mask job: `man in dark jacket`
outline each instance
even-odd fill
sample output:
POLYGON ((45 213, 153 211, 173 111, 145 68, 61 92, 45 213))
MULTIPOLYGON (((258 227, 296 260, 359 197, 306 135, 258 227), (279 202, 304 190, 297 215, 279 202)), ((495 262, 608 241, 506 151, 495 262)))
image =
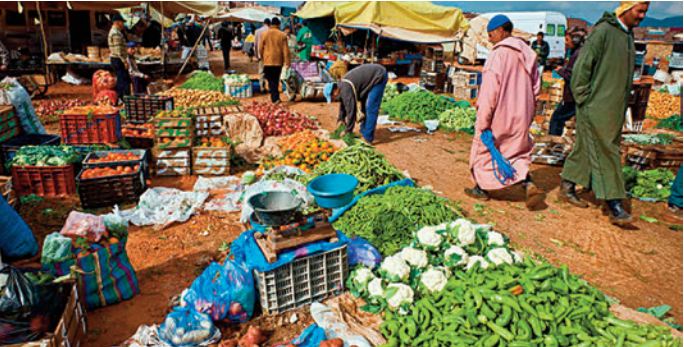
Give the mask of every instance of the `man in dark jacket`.
POLYGON ((338 122, 344 122, 346 125, 346 133, 353 133, 358 111, 357 102, 361 102, 361 110, 365 118, 361 126, 360 131, 363 137, 367 143, 372 144, 374 137, 375 129, 377 122, 377 118, 385 87, 388 80, 388 75, 386 69, 382 65, 376 64, 364 64, 350 71, 337 83, 329 83, 325 86, 324 94, 329 104, 333 100, 340 100, 340 108, 338 118, 338 122))
POLYGON ((538 32, 536 40, 532 43, 531 47, 537 54, 540 67, 545 67, 547 58, 548 58, 550 52, 550 48, 548 43, 544 39, 544 32, 538 32))
POLYGON ((222 22, 221 27, 218 32, 218 37, 220 41, 221 48, 223 56, 224 66, 224 71, 227 71, 230 67, 230 57, 231 43, 233 39, 233 28, 229 26, 229 22, 222 22))
POLYGON ((571 202, 578 207, 581 202, 575 191, 576 184, 591 188, 597 199, 606 201, 611 223, 618 225, 626 225, 632 222, 632 216, 623 208, 622 200, 626 198, 620 152, 621 133, 625 120, 625 113, 632 83, 635 63, 635 50, 632 29, 638 26, 645 16, 649 6, 649 2, 623 1, 614 13, 605 13, 595 26, 581 51, 574 67, 571 82, 572 93, 577 105, 577 117, 576 140, 573 150, 565 161, 562 177, 560 196, 562 200, 571 202))
POLYGON ((557 107, 551 118, 549 128, 549 135, 561 136, 566 122, 576 115, 576 107, 570 86, 573 67, 578 56, 585 39, 586 33, 583 29, 574 27, 566 33, 565 40, 569 58, 566 61, 564 67, 559 67, 556 71, 564 80, 563 100, 557 107))

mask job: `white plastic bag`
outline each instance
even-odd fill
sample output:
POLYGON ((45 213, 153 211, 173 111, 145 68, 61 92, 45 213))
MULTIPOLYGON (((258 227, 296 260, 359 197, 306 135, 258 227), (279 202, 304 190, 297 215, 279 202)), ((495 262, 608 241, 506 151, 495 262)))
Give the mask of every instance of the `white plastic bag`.
POLYGON ((214 193, 209 200, 205 202, 203 209, 207 211, 235 212, 240 211, 241 207, 240 202, 240 198, 244 189, 240 178, 236 176, 218 177, 206 177, 200 176, 196 182, 193 190, 196 192, 201 192, 214 193))
POLYGON ((153 225, 155 230, 160 230, 175 222, 185 222, 200 208, 210 194, 203 192, 185 192, 174 188, 156 187, 149 189, 141 195, 138 205, 134 208, 128 210, 120 211, 115 206, 114 214, 118 213, 121 217, 138 226, 153 225))
POLYGON ((106 230, 103 217, 71 210, 63 227, 60 232, 61 235, 73 237, 81 237, 93 242, 99 242, 99 241, 106 230))
POLYGON ((340 319, 338 315, 328 306, 317 302, 313 302, 310 307, 311 316, 317 325, 325 330, 326 336, 329 339, 339 338, 343 340, 345 347, 353 346, 364 347, 371 347, 371 345, 364 337, 350 333, 350 327, 340 319))

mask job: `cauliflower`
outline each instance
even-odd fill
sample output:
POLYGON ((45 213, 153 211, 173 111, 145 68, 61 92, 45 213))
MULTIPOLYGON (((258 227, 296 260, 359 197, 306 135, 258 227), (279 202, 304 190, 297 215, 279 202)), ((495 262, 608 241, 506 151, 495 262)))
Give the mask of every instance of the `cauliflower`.
POLYGON ((386 295, 387 293, 386 300, 390 308, 396 309, 405 304, 412 304, 413 300, 414 291, 407 285, 400 283, 392 283, 387 286, 386 295))
POLYGON ((523 261, 523 257, 521 253, 517 251, 511 251, 512 256, 515 263, 520 263, 523 261))
POLYGON ((452 245, 444 252, 445 263, 450 266, 458 266, 463 265, 468 263, 469 256, 468 256, 467 252, 460 247, 452 245))
POLYGON ((423 268, 427 266, 428 260, 426 252, 422 250, 417 249, 410 247, 405 248, 399 253, 400 257, 410 265, 419 268, 423 268))
POLYGON ((480 267, 483 269, 487 269, 489 265, 489 264, 482 256, 477 255, 469 257, 468 262, 465 269, 469 269, 477 263, 479 263, 480 267))
POLYGON ((488 245, 491 245, 504 246, 506 243, 504 239, 503 235, 495 231, 491 231, 487 232, 487 239, 488 245))
POLYGON ((375 278, 375 276, 370 269, 369 269, 365 267, 360 267, 354 271, 353 280, 354 284, 358 286, 359 287, 365 287, 368 282, 375 278))
POLYGON ((367 290, 370 298, 385 296, 384 295, 384 289, 382 285, 382 281, 381 279, 376 277, 376 278, 372 279, 368 284, 367 290))
POLYGON ((429 248, 438 248, 442 241, 442 236, 436 232, 439 230, 439 226, 427 226, 422 228, 417 232, 416 236, 420 244, 429 248))
POLYGON ((396 281, 402 281, 408 279, 410 272, 410 268, 406 262, 401 258, 400 254, 396 254, 389 257, 385 258, 380 267, 380 271, 385 273, 389 280, 396 281))
POLYGON ((428 291, 433 293, 441 291, 445 287, 447 283, 447 278, 443 271, 435 268, 431 268, 426 271, 420 275, 420 282, 428 291))
POLYGON ((503 248, 494 248, 487 253, 487 259, 491 262, 495 264, 496 266, 500 265, 504 263, 509 264, 513 264, 513 258, 507 249, 503 248))
POLYGON ((472 223, 465 219, 459 219, 450 225, 457 229, 457 238, 461 246, 466 246, 474 243, 476 238, 476 232, 477 228, 472 223))

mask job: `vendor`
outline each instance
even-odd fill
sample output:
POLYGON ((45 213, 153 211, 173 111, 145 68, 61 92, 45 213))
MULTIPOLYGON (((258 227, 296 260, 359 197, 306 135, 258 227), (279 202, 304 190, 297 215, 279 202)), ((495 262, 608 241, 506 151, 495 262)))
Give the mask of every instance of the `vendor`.
POLYGON ((134 94, 146 94, 147 80, 149 80, 149 76, 141 72, 138 67, 135 58, 137 43, 132 41, 127 43, 127 53, 128 71, 133 83, 134 94))
POLYGON ((127 64, 126 37, 124 33, 124 19, 119 13, 115 13, 112 17, 112 26, 108 36, 108 45, 110 52, 110 61, 112 68, 115 72, 117 80, 116 87, 118 98, 123 98, 123 96, 130 94, 130 77, 127 64))
POLYGON ((370 144, 373 142, 378 113, 388 78, 387 70, 382 65, 376 64, 366 64, 360 66, 345 74, 339 83, 327 83, 324 89, 324 94, 329 104, 333 100, 340 100, 340 108, 338 118, 338 122, 344 122, 346 125, 345 133, 352 133, 353 131, 357 116, 357 102, 361 102, 361 112, 365 115, 360 130, 365 141, 370 144))
POLYGON ((309 27, 307 26, 307 22, 303 22, 300 29, 298 31, 296 37, 298 56, 301 61, 309 61, 312 49, 313 43, 313 34, 309 27))
POLYGON ((349 65, 352 59, 350 55, 346 54, 339 59, 333 63, 329 70, 330 75, 337 81, 343 78, 344 75, 348 73, 349 65))

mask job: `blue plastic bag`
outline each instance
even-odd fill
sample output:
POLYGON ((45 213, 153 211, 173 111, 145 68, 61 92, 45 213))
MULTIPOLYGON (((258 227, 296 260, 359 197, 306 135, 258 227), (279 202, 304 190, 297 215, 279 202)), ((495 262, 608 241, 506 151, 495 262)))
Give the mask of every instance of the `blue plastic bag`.
POLYGON ((325 330, 314 323, 308 327, 296 338, 291 343, 299 347, 318 347, 322 341, 326 340, 325 330))
POLYGON ((214 325, 210 317, 204 313, 199 313, 190 307, 175 307, 167 316, 164 321, 159 327, 158 332, 159 339, 171 346, 176 347, 206 346, 219 341, 221 336, 220 332, 214 325))
POLYGON ((254 281, 250 272, 228 259, 225 264, 211 263, 200 276, 195 279, 189 288, 182 294, 182 304, 193 308, 199 312, 208 314, 215 322, 227 318, 233 322, 245 322, 252 316, 254 307, 255 298, 254 281))
POLYGON ((21 217, 7 202, 4 198, 0 197, 0 241, 0 253, 5 260, 15 260, 31 257, 38 253, 38 244, 31 230, 21 217))
POLYGON ((349 265, 352 267, 358 264, 361 264, 370 268, 375 268, 382 262, 382 254, 371 244, 363 238, 359 237, 353 237, 349 243, 348 248, 348 253, 349 265))

